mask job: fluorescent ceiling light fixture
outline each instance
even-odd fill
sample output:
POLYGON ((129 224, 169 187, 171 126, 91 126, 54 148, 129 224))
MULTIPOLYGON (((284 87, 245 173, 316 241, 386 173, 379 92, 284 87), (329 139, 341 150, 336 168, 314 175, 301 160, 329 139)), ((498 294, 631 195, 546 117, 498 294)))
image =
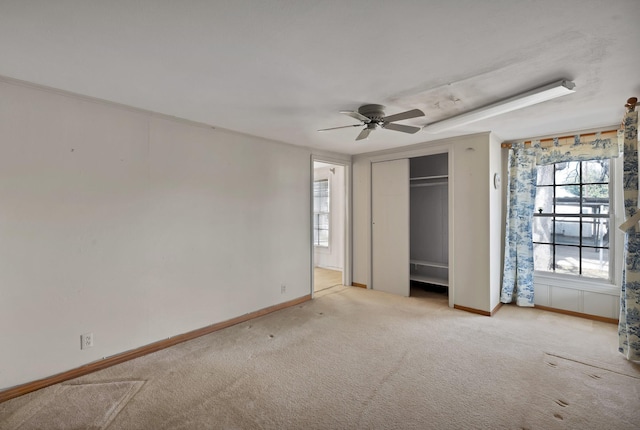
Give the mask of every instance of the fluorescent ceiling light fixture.
POLYGON ((429 124, 423 127, 423 130, 429 133, 439 133, 457 127, 496 116, 569 94, 574 92, 575 85, 572 81, 562 80, 551 84, 547 85, 474 110, 440 121, 429 124))

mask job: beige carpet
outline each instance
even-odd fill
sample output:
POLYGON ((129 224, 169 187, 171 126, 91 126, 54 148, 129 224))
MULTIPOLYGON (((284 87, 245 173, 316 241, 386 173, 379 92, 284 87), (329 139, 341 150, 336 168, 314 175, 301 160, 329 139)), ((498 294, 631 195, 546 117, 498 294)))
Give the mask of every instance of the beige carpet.
MULTIPOLYGON (((112 420, 107 429, 531 429, 635 429, 640 421, 640 367, 625 360, 617 351, 616 326, 537 310, 504 306, 492 319, 448 308, 443 300, 420 297, 404 298, 360 288, 336 287, 319 292, 312 301, 74 380, 71 384, 97 384, 118 381, 146 381, 112 420)), ((52 387, 0 404, 0 428, 12 428, 16 416, 29 416, 31 411, 54 407, 64 428, 92 428, 76 426, 74 405, 52 387)))
POLYGON ((63 429, 106 429, 113 419, 143 385, 143 381, 122 381, 118 382, 79 384, 59 384, 46 390, 42 390, 37 402, 30 402, 18 409, 2 423, 2 428, 27 430, 44 429, 52 430, 63 429))

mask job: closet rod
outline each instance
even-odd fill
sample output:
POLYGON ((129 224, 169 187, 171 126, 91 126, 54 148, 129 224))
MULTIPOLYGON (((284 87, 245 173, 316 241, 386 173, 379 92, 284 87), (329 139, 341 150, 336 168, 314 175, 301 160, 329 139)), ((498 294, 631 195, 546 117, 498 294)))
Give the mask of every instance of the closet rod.
POLYGON ((410 178, 411 181, 423 180, 438 179, 448 178, 448 175, 433 175, 433 176, 413 177, 410 178))

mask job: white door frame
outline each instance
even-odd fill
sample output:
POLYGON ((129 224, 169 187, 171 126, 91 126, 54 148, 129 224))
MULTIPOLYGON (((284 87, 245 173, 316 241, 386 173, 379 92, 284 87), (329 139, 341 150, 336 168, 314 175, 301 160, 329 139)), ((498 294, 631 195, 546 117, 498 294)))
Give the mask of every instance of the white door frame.
POLYGON ((311 220, 309 233, 311 238, 310 242, 311 266, 311 282, 310 289, 312 297, 314 296, 314 266, 313 223, 313 196, 314 174, 314 163, 317 162, 332 164, 344 167, 344 200, 345 198, 344 231, 341 233, 344 235, 343 264, 342 279, 343 285, 351 286, 352 280, 352 239, 351 235, 352 227, 352 203, 351 192, 352 188, 351 184, 352 180, 352 162, 326 156, 318 155, 311 155, 310 165, 311 169, 310 186, 310 220, 311 220))

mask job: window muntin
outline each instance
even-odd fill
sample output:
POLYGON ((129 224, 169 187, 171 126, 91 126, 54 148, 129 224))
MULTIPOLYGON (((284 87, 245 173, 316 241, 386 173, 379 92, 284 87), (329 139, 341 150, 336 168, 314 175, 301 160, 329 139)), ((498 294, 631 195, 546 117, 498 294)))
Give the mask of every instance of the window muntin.
POLYGON ((538 167, 537 173, 536 202, 533 230, 534 254, 534 269, 538 271, 581 276, 591 278, 611 280, 609 242, 609 228, 612 220, 610 210, 610 159, 600 160, 565 162, 538 167))
POLYGON ((314 181, 313 192, 314 219, 313 238, 314 246, 329 247, 329 220, 330 216, 329 181, 328 179, 314 181))

